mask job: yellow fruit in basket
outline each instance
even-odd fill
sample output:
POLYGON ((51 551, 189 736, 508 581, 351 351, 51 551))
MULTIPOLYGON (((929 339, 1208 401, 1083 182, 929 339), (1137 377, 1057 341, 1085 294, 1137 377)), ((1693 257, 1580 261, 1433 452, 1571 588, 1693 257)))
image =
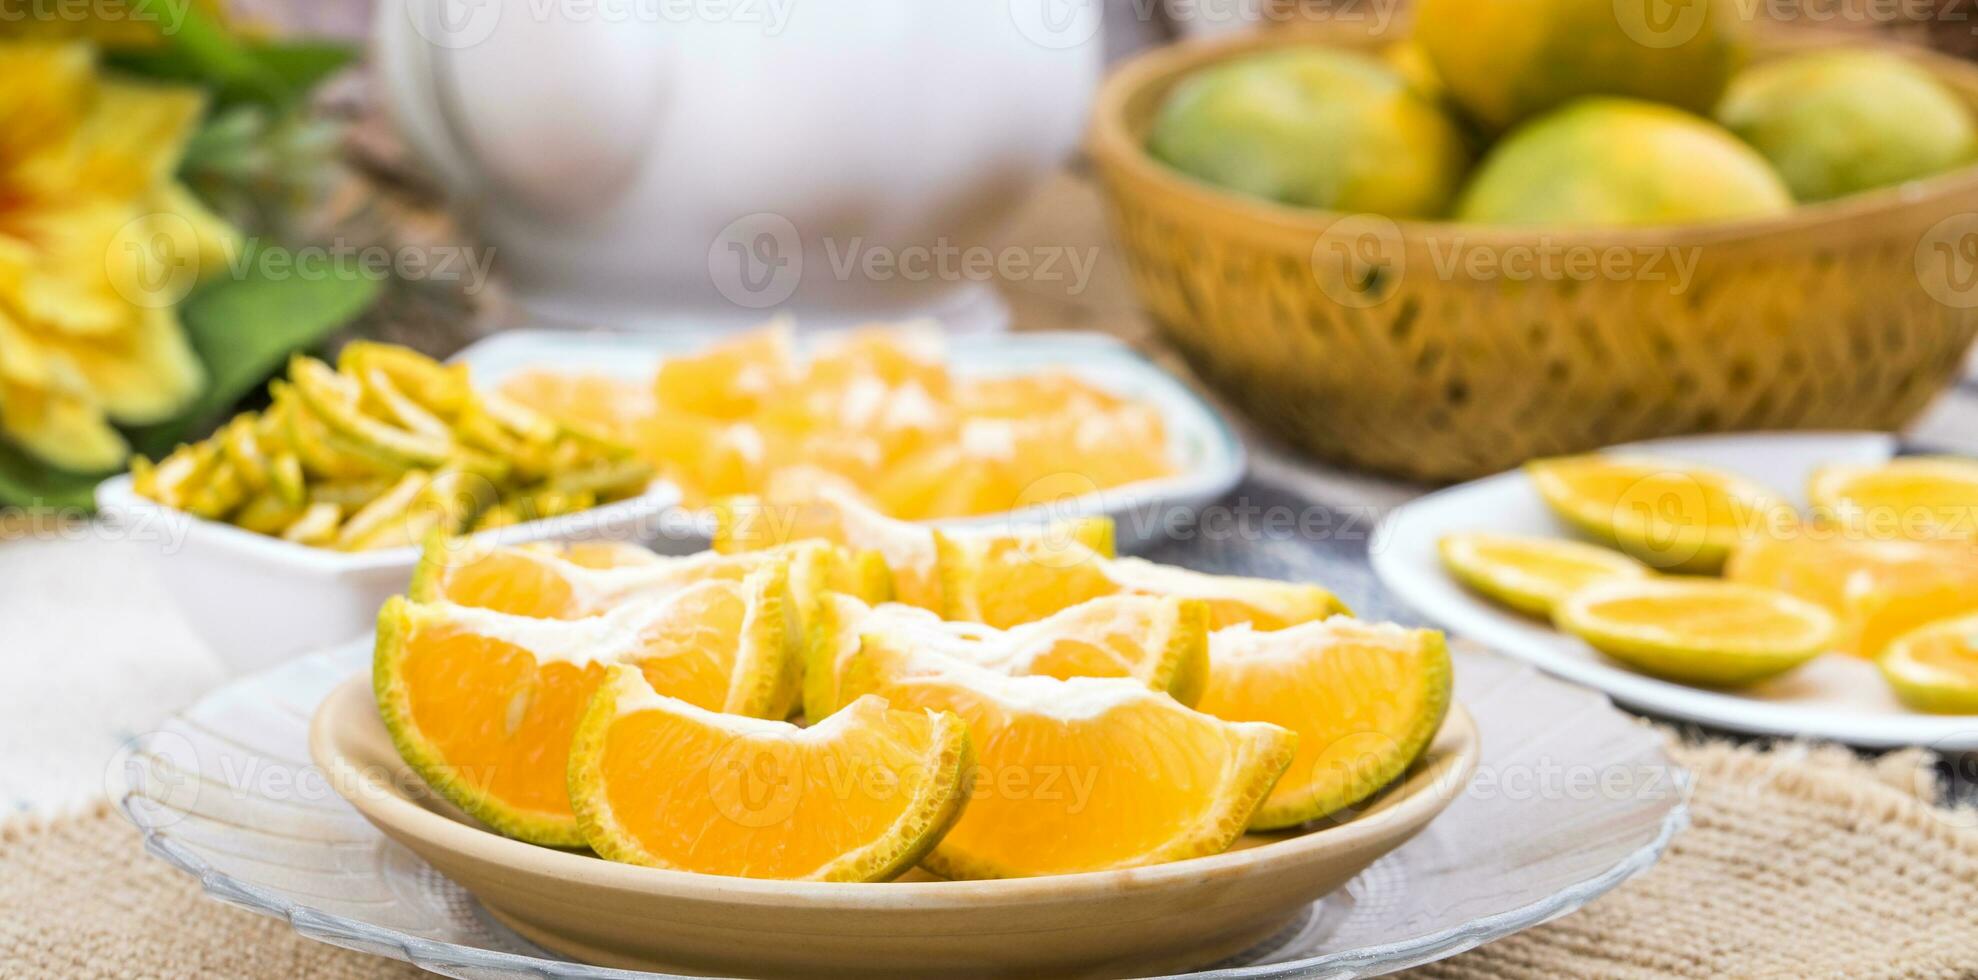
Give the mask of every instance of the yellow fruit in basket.
POLYGON ((1683 462, 1636 455, 1596 454, 1535 460, 1524 468, 1534 488, 1555 514, 1583 532, 1660 570, 1711 574, 1720 569, 1734 547, 1757 538, 1790 534, 1799 522, 1792 506, 1762 486, 1725 471, 1683 462))
POLYGON ((1978 154, 1978 127, 1961 99, 1926 69, 1887 51, 1856 49, 1809 53, 1762 63, 1736 77, 1715 112, 1720 122, 1772 161, 1799 201, 1820 201, 1930 176, 1970 163, 1978 154))
POLYGON ((1841 629, 1835 648, 1866 657, 1875 657, 1895 636, 1934 620, 1978 610, 1978 548, 1966 542, 1865 539, 1831 530, 1755 540, 1739 547, 1723 569, 1727 580, 1781 590, 1824 606, 1840 620, 1841 629))
MULTIPOLYGON (((857 562, 875 553, 890 571, 890 588, 844 589, 870 602, 891 599, 938 612, 943 606, 937 569, 936 533, 929 527, 888 517, 869 504, 860 492, 825 472, 795 467, 780 473, 766 496, 738 496, 715 502, 713 548, 720 553, 743 553, 816 538, 851 549, 857 562)), ((1029 538, 1073 540, 1109 557, 1114 551, 1114 525, 1109 517, 1088 517, 1042 525, 1022 525, 1003 530, 994 528, 958 529, 947 532, 955 538, 982 543, 1029 538)))
POLYGON ((1882 674, 1905 704, 1919 711, 1950 714, 1978 714, 1978 615, 1942 620, 1904 634, 1889 645, 1876 661, 1882 674))
POLYGON ((806 728, 715 713, 658 693, 633 667, 613 666, 582 718, 570 753, 568 778, 573 804, 585 839, 598 854, 612 860, 677 870, 767 879, 830 881, 885 881, 909 869, 952 827, 966 802, 973 765, 967 728, 953 713, 891 711, 881 698, 862 698, 827 720, 806 728))
POLYGON ((1200 697, 1209 674, 1207 606, 1198 600, 1145 596, 1114 596, 1096 599, 1006 631, 979 624, 944 620, 927 610, 895 603, 870 606, 843 595, 828 598, 807 650, 804 683, 805 715, 815 721, 838 709, 842 670, 860 648, 862 636, 870 634, 915 651, 949 657, 1012 676, 1132 678, 1189 706, 1200 697))
POLYGON ((1765 158, 1710 121, 1663 105, 1620 99, 1585 99, 1528 122, 1499 141, 1479 166, 1455 208, 1456 220, 1474 223, 1534 226, 1644 226, 1711 222, 1779 214, 1793 207, 1793 196, 1765 158))
POLYGON ((1426 51, 1451 95, 1476 119, 1496 131, 1585 96, 1626 96, 1673 105, 1700 113, 1709 112, 1745 58, 1746 18, 1734 0, 1493 0, 1420 0, 1414 9, 1414 40, 1426 51))
POLYGON ((910 652, 880 638, 867 638, 846 669, 846 696, 879 693, 894 707, 953 711, 967 723, 978 760, 973 790, 963 816, 922 863, 928 870, 947 878, 1013 877, 1129 868, 1217 853, 1236 840, 1293 755, 1298 736, 1273 724, 1228 722, 1194 711, 1134 681, 1115 678, 1012 677, 949 658, 910 652))
POLYGON ((1007 628, 1042 618, 1091 599, 1118 594, 1161 595, 1204 600, 1209 606, 1211 630, 1246 622, 1260 629, 1276 629, 1349 611, 1333 594, 1318 585, 1202 573, 1132 558, 1108 559, 1075 541, 1053 540, 973 542, 937 532, 945 618, 1007 628))
POLYGON ((417 603, 394 597, 380 612, 373 680, 382 717, 403 759, 435 789, 470 814, 509 836, 553 846, 584 844, 568 795, 568 752, 577 724, 611 663, 635 665, 655 689, 704 708, 763 718, 783 718, 793 701, 799 652, 783 572, 767 568, 741 581, 700 582, 663 598, 622 606, 605 615, 577 621, 545 620, 439 603, 417 603))
POLYGON ((1557 625, 1613 658, 1643 672, 1666 679, 1709 686, 1738 686, 1780 675, 1831 649, 1839 630, 1835 618, 1823 607, 1776 590, 1712 580, 1656 578, 1602 582, 1573 593, 1554 611, 1557 625))
POLYGON ((1468 163, 1468 148, 1456 123, 1391 67, 1364 53, 1307 46, 1251 55, 1204 68, 1177 84, 1156 113, 1148 140, 1149 152, 1170 166, 1207 183, 1277 202, 1336 211, 1376 213, 1396 217, 1434 217, 1444 212, 1468 163))
POLYGON ((1306 823, 1360 803, 1399 776, 1425 749, 1441 725, 1451 700, 1453 666, 1442 633, 1335 617, 1270 633, 1239 626, 1210 636, 1210 681, 1196 709, 1229 721, 1268 722, 1297 733, 1297 752, 1288 768, 1250 820, 1252 829, 1269 830, 1306 823))
POLYGON ((1941 538, 1978 541, 1978 460, 1953 457, 1905 457, 1874 466, 1833 465, 1820 468, 1809 481, 1808 492, 1816 516, 1853 532, 1877 538, 1941 538))
POLYGON ((1605 548, 1562 539, 1468 533, 1447 535, 1438 542, 1438 552, 1445 568, 1466 586, 1517 611, 1548 618, 1555 606, 1572 592, 1594 582, 1615 578, 1642 578, 1654 573, 1630 557, 1605 548))

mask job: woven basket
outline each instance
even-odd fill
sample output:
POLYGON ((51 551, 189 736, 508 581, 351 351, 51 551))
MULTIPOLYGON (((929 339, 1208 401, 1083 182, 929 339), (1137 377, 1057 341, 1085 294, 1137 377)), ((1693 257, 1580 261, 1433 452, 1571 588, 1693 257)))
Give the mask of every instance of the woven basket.
MULTIPOLYGON (((1201 374, 1260 422, 1321 457, 1412 479, 1447 481, 1496 472, 1531 458, 1648 437, 1720 430, 1819 428, 1899 429, 1953 377, 1978 330, 1978 168, 1755 220, 1651 229, 1534 229, 1409 222, 1292 208, 1224 192, 1174 173, 1144 153, 1145 130, 1174 81, 1211 62, 1262 48, 1320 41, 1366 45, 1380 40, 1300 27, 1230 40, 1182 44, 1143 55, 1114 73, 1100 93, 1090 145, 1137 293, 1169 337, 1201 374)), ((1978 107, 1978 67, 1905 47, 1902 53, 1926 65, 1978 107)), ((1834 41, 1797 34, 1766 39, 1760 58, 1834 41)))

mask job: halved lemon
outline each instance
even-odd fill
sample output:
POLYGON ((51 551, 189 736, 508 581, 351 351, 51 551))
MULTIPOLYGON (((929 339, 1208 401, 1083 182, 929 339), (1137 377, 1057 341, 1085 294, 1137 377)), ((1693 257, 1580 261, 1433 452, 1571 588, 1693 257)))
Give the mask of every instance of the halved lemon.
POLYGON ((1451 700, 1452 665, 1443 635, 1437 632, 1336 617, 1272 632, 1236 627, 1211 634, 1209 685, 1196 709, 1230 721, 1271 723, 1297 733, 1297 755, 1249 823, 1253 829, 1266 830, 1302 824, 1358 804, 1402 774, 1426 748, 1441 725, 1451 700))
POLYGON ((879 697, 861 698, 823 722, 807 728, 717 713, 657 693, 637 669, 613 665, 579 724, 567 766, 570 797, 586 842, 607 859, 662 868, 754 878, 831 881, 885 881, 914 866, 961 815, 973 769, 967 728, 954 713, 894 711, 879 697))
POLYGON ((567 753, 578 721, 610 663, 636 665, 657 690, 705 708, 758 717, 785 718, 795 695, 796 631, 788 621, 789 604, 783 571, 769 567, 742 580, 699 582, 659 599, 624 606, 604 615, 573 621, 540 619, 441 603, 416 603, 395 596, 380 612, 374 662, 374 686, 382 718, 403 758, 436 790, 466 811, 506 835, 541 844, 576 847, 584 843, 567 795, 567 753))
POLYGON ((1748 684, 1782 674, 1831 649, 1839 628, 1834 616, 1820 606, 1776 590, 1712 580, 1643 579, 1600 582, 1572 594, 1555 610, 1555 623, 1606 654, 1645 673, 1686 683, 1719 686, 1748 684))
POLYGON ((1110 559, 1074 540, 1035 540, 967 542, 938 531, 936 539, 944 597, 943 617, 1006 628, 1039 619, 1091 599, 1122 593, 1199 599, 1208 604, 1211 630, 1245 623, 1260 629, 1277 629, 1350 611, 1331 592, 1315 584, 1208 574, 1133 558, 1110 559))
POLYGON ((1613 550, 1579 542, 1550 538, 1465 533, 1443 536, 1437 547, 1444 567, 1464 585, 1515 610, 1544 617, 1570 593, 1593 582, 1615 578, 1641 578, 1653 574, 1646 566, 1613 550))
POLYGON ((1524 468, 1538 494, 1561 518, 1589 535, 1659 570, 1709 574, 1718 571, 1733 548, 1744 541, 1787 533, 1799 522, 1792 506, 1766 488, 1728 472, 1687 463, 1644 456, 1597 454, 1532 461, 1524 468))
POLYGON ((1194 711, 1134 681, 1112 678, 1012 677, 951 658, 912 652, 868 636, 845 670, 846 695, 878 693, 896 707, 954 711, 967 723, 978 760, 970 800, 958 823, 924 860, 922 866, 946 878, 1018 877, 1135 867, 1217 853, 1235 841, 1292 757, 1298 736, 1273 724, 1228 722, 1194 711))
POLYGON ((1905 705, 1920 711, 1951 714, 1978 714, 1978 614, 1940 621, 1906 633, 1889 644, 1876 661, 1882 673, 1905 705))
POLYGON ((1804 534, 1758 540, 1739 547, 1725 567, 1725 577, 1731 581, 1781 590, 1819 604, 1837 616, 1841 626, 1836 649, 1873 658, 1896 636, 1930 622, 1978 610, 1978 549, 1971 542, 1940 540, 1876 540, 1857 538, 1844 531, 1829 529, 1829 535, 1804 534))
POLYGON ((1880 537, 1978 539, 1978 460, 1942 456, 1900 458, 1874 466, 1834 465, 1821 468, 1809 480, 1808 494, 1816 515, 1845 527, 1859 529, 1880 537))
MULTIPOLYGON (((803 479, 791 478, 797 467, 781 473, 775 482, 783 488, 764 495, 728 498, 715 504, 714 550, 725 553, 752 551, 815 537, 860 552, 875 551, 891 571, 895 600, 935 611, 943 608, 934 530, 926 526, 885 516, 842 480, 812 468, 801 468, 803 479)), ((1073 540, 1107 556, 1114 552, 1114 526, 1108 517, 1090 517, 1047 526, 999 529, 959 529, 946 532, 954 539, 974 545, 1030 538, 1073 540)))
POLYGON ((1206 603, 1196 600, 1146 596, 1113 596, 1092 600, 1033 623, 1003 631, 982 624, 945 621, 929 611, 893 602, 870 608, 846 596, 832 596, 813 638, 805 670, 804 699, 806 718, 822 719, 837 709, 840 672, 866 632, 879 635, 910 649, 952 657, 1011 676, 1115 677, 1136 679, 1152 690, 1167 692, 1186 706, 1200 697, 1209 669, 1206 603))

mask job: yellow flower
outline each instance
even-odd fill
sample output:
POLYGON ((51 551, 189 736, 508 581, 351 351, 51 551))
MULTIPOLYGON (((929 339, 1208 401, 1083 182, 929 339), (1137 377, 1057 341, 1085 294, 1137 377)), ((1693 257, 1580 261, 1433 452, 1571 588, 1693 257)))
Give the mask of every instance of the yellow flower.
POLYGON ((196 89, 110 80, 98 76, 90 48, 80 44, 0 43, 0 435, 51 465, 90 473, 123 464, 129 448, 111 423, 136 425, 162 421, 182 409, 199 391, 204 378, 177 319, 175 307, 198 279, 223 267, 239 246, 234 231, 199 204, 173 177, 205 105, 196 89))

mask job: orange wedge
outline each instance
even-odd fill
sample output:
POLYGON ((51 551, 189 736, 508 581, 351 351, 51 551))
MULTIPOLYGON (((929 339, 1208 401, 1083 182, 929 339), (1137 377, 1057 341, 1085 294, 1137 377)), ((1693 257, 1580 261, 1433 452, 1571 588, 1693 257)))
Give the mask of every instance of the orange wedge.
POLYGON ((1658 570, 1706 574, 1718 572, 1733 548, 1744 542, 1789 532, 1798 523, 1796 510, 1770 490, 1723 470, 1647 456, 1597 454, 1537 460, 1525 465, 1525 471, 1540 496, 1562 519, 1603 543, 1616 548, 1658 570))
POLYGON ((1195 711, 1134 681, 1115 678, 1012 677, 948 657, 911 652, 868 636, 845 670, 845 694, 878 693, 896 708, 924 708, 957 713, 967 723, 978 760, 970 801, 956 825, 922 862, 928 870, 947 878, 1015 877, 1136 867, 1221 852, 1237 839, 1295 752, 1296 735, 1272 724, 1227 722, 1195 711))
POLYGON ((1268 722, 1298 733, 1297 755, 1251 820, 1252 829, 1267 830, 1302 824, 1358 804, 1402 774, 1426 748, 1441 725, 1451 700, 1453 669, 1442 633, 1336 617, 1268 633, 1240 626, 1211 634, 1209 684, 1196 709, 1231 721, 1268 722))
POLYGON ((1935 620, 1978 611, 1978 548, 1967 542, 1942 540, 1868 540, 1834 530, 1825 537, 1812 533, 1758 540, 1739 547, 1725 567, 1725 577, 1731 581, 1777 589, 1822 606, 1839 618, 1840 629, 1835 647, 1865 657, 1875 657, 1896 636, 1935 620))
POLYGON ((868 632, 910 649, 956 658, 1011 676, 1134 678, 1152 690, 1167 692, 1186 705, 1198 699, 1208 676, 1207 607, 1199 600, 1123 595, 1092 600, 1033 623, 1003 631, 980 624, 944 621, 927 610, 895 603, 871 607, 845 596, 829 597, 807 652, 804 686, 805 715, 814 721, 837 710, 841 671, 868 632))
POLYGON ((973 769, 967 729, 953 713, 891 711, 881 698, 861 698, 824 722, 807 728, 720 714, 657 693, 638 670, 618 664, 593 697, 577 731, 567 770, 571 799, 586 842, 607 859, 663 868, 753 878, 830 881, 886 881, 917 863, 961 815, 973 769))
POLYGON ((545 620, 441 603, 390 600, 380 612, 373 680, 382 717, 401 755, 431 786, 464 810, 508 836, 548 845, 577 846, 584 843, 567 792, 567 753, 576 725, 610 663, 635 665, 657 690, 705 708, 758 717, 785 718, 795 697, 799 653, 783 569, 770 567, 737 581, 706 581, 584 621, 545 620))
POLYGON ((1209 605, 1211 630, 1242 624, 1271 631, 1349 611, 1331 592, 1317 585, 1202 573, 1134 558, 1109 559, 1073 540, 971 541, 936 532, 945 617, 1006 628, 1042 618, 1090 599, 1119 593, 1201 599, 1209 605))

